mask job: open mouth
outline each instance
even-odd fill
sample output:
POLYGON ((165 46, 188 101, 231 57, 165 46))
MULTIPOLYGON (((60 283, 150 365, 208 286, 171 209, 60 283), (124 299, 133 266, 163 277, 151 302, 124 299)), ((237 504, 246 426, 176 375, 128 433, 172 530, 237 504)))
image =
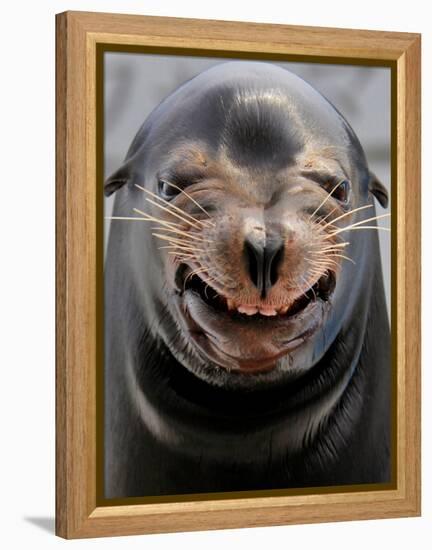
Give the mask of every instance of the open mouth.
POLYGON ((336 280, 335 274, 331 271, 325 273, 306 291, 289 304, 276 306, 260 304, 242 304, 224 296, 219 293, 197 274, 191 276, 187 276, 187 271, 191 272, 186 265, 183 273, 186 277, 184 287, 185 291, 190 291, 199 296, 201 300, 211 308, 217 312, 229 315, 230 317, 244 320, 252 318, 256 319, 289 318, 294 317, 305 309, 312 303, 318 300, 328 301, 335 288, 336 280))
MULTIPOLYGON (((256 304, 250 303, 241 303, 231 296, 224 295, 217 286, 207 283, 205 274, 192 272, 203 268, 182 263, 177 268, 175 275, 175 284, 178 290, 179 299, 176 303, 180 314, 179 319, 204 360, 230 370, 248 373, 261 373, 273 371, 281 358, 303 346, 308 346, 307 342, 321 325, 327 313, 336 284, 336 273, 329 271, 319 277, 311 287, 303 291, 299 289, 295 295, 287 294, 287 303, 280 305, 272 304, 270 299, 258 300, 256 304)), ((294 359, 289 359, 289 368, 285 362, 285 368, 292 369, 294 359)))

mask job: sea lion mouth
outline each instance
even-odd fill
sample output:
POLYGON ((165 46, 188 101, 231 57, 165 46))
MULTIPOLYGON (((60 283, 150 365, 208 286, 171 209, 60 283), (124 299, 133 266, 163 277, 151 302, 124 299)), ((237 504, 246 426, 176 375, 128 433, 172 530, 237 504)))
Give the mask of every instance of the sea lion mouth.
MULTIPOLYGON (((262 320, 283 319, 291 319, 303 311, 312 303, 319 300, 328 302, 335 288, 336 282, 336 277, 334 271, 327 271, 308 289, 302 293, 293 301, 289 304, 278 305, 264 304, 260 303, 254 304, 244 304, 236 302, 234 299, 226 297, 213 288, 213 287, 197 274, 190 276, 186 273, 184 285, 184 290, 192 292, 196 295, 208 306, 220 314, 226 314, 232 319, 236 319, 245 321, 258 319, 262 320)), ((190 269, 187 270, 191 273, 190 269)))
MULTIPOLYGON (((291 297, 290 304, 274 305, 268 300, 253 304, 238 303, 231 297, 225 296, 222 291, 214 288, 216 284, 206 280, 206 275, 194 273, 192 267, 186 264, 180 264, 177 271, 176 284, 178 291, 178 312, 184 328, 201 356, 213 363, 230 371, 249 373, 261 373, 273 371, 279 364, 279 360, 306 344, 322 324, 329 310, 336 284, 336 274, 330 270, 320 277, 307 289, 297 291, 291 297)), ((288 359, 283 368, 291 368, 292 360, 288 359)))

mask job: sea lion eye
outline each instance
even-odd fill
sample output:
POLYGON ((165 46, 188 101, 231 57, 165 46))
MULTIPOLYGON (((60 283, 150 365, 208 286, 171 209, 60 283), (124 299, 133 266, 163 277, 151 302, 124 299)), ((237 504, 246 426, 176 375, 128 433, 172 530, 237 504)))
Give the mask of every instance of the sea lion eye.
POLYGON ((341 181, 334 190, 332 194, 333 197, 340 202, 344 203, 345 205, 348 201, 350 196, 351 186, 349 181, 345 179, 345 180, 341 181))
POLYGON ((158 179, 158 192, 161 197, 166 200, 170 200, 176 196, 181 192, 180 188, 177 185, 162 179, 158 179))

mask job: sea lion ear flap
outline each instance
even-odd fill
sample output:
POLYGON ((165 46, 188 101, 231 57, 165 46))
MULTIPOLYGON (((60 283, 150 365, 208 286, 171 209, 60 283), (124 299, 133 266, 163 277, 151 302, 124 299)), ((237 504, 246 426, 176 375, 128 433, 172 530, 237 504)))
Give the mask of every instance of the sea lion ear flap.
POLYGON ((125 164, 122 166, 109 177, 107 179, 104 184, 104 194, 108 197, 119 189, 124 185, 131 179, 131 175, 130 170, 127 164, 125 164))
POLYGON ((370 176, 368 189, 375 197, 383 208, 387 208, 388 204, 388 191, 373 172, 370 172, 370 176))

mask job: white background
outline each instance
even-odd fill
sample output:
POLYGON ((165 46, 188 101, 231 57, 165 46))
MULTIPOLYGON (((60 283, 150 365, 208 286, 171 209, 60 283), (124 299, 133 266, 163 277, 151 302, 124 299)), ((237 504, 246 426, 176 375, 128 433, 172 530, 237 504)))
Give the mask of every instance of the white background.
POLYGON ((432 413, 430 361, 431 357, 430 318, 428 312, 432 307, 432 295, 428 283, 432 278, 431 246, 432 217, 427 205, 432 205, 432 171, 430 167, 431 136, 432 60, 431 19, 427 2, 418 0, 382 2, 371 0, 350 3, 345 0, 233 1, 206 2, 202 0, 88 1, 27 2, 17 0, 3 3, 1 13, 0 141, 1 163, 0 266, 1 377, 0 394, 0 545, 6 549, 58 548, 65 545, 76 548, 144 548, 154 550, 169 546, 177 549, 233 548, 239 545, 250 548, 267 548, 271 546, 307 549, 375 549, 383 546, 387 549, 430 548, 432 532, 432 459, 431 425, 432 413), (423 243, 423 305, 423 518, 267 528, 91 540, 66 542, 53 536, 54 494, 54 100, 54 14, 67 9, 189 17, 418 32, 423 32, 423 121, 423 243))

